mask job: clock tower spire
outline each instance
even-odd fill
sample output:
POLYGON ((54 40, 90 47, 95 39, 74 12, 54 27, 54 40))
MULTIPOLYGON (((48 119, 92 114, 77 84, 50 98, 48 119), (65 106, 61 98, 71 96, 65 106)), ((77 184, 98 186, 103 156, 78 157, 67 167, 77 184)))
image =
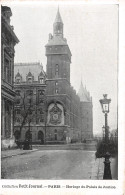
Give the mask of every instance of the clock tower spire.
POLYGON ((59 36, 63 37, 63 23, 59 10, 59 6, 57 12, 57 13, 53 26, 53 35, 55 36, 59 36))

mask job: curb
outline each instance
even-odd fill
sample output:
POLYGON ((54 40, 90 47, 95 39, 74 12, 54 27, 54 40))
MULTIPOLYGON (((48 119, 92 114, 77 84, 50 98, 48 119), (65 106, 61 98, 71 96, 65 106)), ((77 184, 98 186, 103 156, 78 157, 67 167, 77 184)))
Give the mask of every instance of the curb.
POLYGON ((16 154, 9 155, 7 156, 2 156, 1 154, 1 159, 10 158, 16 156, 27 154, 33 152, 38 151, 38 149, 33 149, 35 150, 32 150, 20 153, 16 154))

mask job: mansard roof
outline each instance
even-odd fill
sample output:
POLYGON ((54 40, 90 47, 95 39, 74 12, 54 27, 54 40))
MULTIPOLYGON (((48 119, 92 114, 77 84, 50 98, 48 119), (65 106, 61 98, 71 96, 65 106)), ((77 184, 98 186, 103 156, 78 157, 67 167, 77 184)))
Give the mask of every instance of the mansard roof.
POLYGON ((27 63, 15 63, 14 66, 14 74, 15 76, 18 72, 19 69, 19 71, 22 76, 24 81, 26 81, 26 73, 27 75, 30 69, 31 73, 33 73, 34 79, 35 80, 37 81, 38 79, 38 75, 39 75, 42 70, 43 72, 43 65, 39 62, 31 62, 27 63))

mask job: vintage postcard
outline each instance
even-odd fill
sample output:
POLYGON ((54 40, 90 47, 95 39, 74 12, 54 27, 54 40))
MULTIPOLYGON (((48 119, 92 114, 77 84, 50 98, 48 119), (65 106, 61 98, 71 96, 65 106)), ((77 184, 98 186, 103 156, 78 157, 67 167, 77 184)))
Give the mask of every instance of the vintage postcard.
POLYGON ((120 195, 124 194, 124 181, 125 177, 124 160, 125 146, 124 119, 125 115, 124 110, 125 105, 124 100, 125 91, 124 86, 124 77, 125 67, 124 50, 125 46, 124 38, 125 26, 124 28, 125 5, 124 1, 55 1, 1 1, 1 178, 0 183, 1 195, 22 194, 79 194, 93 194, 120 195))

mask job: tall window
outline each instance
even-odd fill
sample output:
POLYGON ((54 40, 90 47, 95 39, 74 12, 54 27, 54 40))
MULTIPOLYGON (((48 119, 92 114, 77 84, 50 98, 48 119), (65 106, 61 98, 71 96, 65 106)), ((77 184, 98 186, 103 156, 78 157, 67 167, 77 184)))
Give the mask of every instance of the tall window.
POLYGON ((59 74, 59 65, 57 63, 55 66, 55 76, 57 76, 58 78, 59 74))
POLYGON ((44 90, 40 90, 39 89, 38 94, 39 103, 43 103, 44 101, 44 95, 45 91, 44 90))
POLYGON ((11 83, 11 71, 9 61, 7 58, 5 58, 4 63, 4 78, 6 82, 11 83))
POLYGON ((43 122, 44 122, 44 113, 42 109, 39 110, 40 116, 40 120, 38 121, 43 122))
POLYGON ((57 140, 57 130, 55 128, 54 134, 55 136, 55 140, 57 140))
POLYGON ((6 138, 10 137, 11 133, 11 107, 7 101, 5 104, 5 114, 6 112, 5 117, 5 134, 6 138))
POLYGON ((26 93, 27 100, 26 100, 28 104, 31 104, 33 101, 33 91, 31 90, 27 90, 26 93))
POLYGON ((57 95, 58 93, 58 89, 56 87, 55 92, 57 95))
POLYGON ((58 81, 56 81, 55 84, 55 93, 58 94, 58 81))

